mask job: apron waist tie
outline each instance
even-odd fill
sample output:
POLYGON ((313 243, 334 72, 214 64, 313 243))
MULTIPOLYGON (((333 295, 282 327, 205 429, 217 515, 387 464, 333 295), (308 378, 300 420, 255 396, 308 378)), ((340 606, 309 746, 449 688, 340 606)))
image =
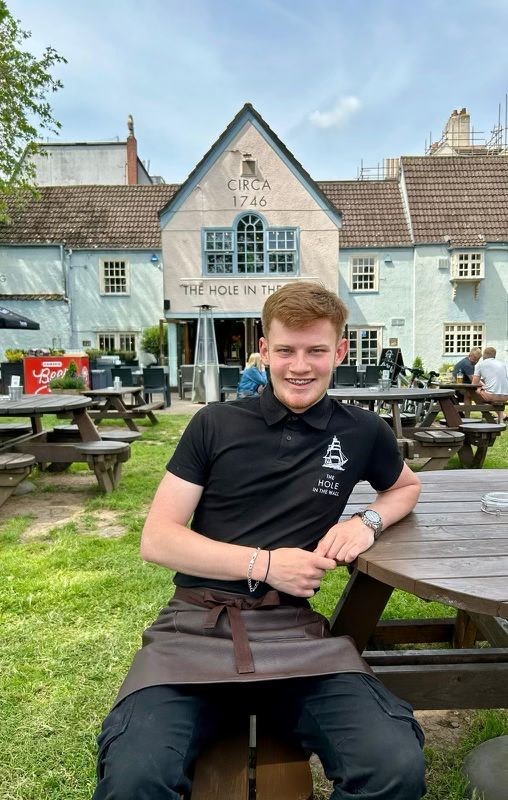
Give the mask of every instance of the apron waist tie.
POLYGON ((211 630, 215 628, 222 613, 226 611, 229 621, 237 671, 239 674, 254 673, 255 669, 249 641, 241 611, 254 609, 271 608, 281 605, 279 594, 276 590, 271 590, 259 598, 236 595, 229 596, 224 593, 207 590, 199 590, 177 587, 174 594, 175 598, 209 609, 205 619, 204 626, 205 630, 211 630))

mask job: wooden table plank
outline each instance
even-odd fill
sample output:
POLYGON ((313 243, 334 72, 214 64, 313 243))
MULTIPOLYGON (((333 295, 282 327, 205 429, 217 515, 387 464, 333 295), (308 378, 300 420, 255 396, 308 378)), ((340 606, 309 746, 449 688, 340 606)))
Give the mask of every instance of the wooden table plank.
POLYGON ((496 556, 505 556, 508 552, 508 531, 505 531, 505 537, 485 540, 479 539, 456 540, 451 542, 441 540, 430 542, 426 539, 402 542, 398 540, 387 540, 383 542, 381 538, 376 545, 376 563, 380 564, 386 561, 397 559, 413 560, 418 559, 438 559, 442 561, 446 559, 480 558, 496 556))

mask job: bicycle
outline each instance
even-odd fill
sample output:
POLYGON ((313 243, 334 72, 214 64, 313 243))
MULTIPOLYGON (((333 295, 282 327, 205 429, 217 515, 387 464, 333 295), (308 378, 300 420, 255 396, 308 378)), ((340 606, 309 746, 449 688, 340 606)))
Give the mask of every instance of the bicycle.
MULTIPOLYGON (((397 374, 397 378, 400 388, 417 388, 421 389, 426 388, 432 388, 434 378, 440 377, 438 373, 431 370, 427 375, 421 368, 401 367, 393 362, 385 361, 379 368, 390 370, 393 374, 397 374), (406 373, 410 373, 409 380, 406 373)), ((401 418, 406 425, 416 426, 424 420, 431 409, 433 401, 431 399, 415 400, 407 399, 402 403, 401 410, 401 418)), ((383 410, 381 405, 379 409, 382 415, 383 410)))

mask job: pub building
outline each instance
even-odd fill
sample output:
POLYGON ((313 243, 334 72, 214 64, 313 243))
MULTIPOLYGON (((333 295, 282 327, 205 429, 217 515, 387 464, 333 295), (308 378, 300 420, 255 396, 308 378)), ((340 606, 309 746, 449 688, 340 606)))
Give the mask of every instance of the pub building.
POLYGON ((212 306, 219 362, 243 367, 250 352, 257 351, 261 330, 261 310, 265 299, 280 286, 298 280, 318 280, 331 290, 338 291, 339 230, 342 215, 251 105, 246 104, 160 212, 164 277, 164 306, 168 327, 171 380, 173 384, 177 363, 193 364, 197 321, 201 306, 212 306))

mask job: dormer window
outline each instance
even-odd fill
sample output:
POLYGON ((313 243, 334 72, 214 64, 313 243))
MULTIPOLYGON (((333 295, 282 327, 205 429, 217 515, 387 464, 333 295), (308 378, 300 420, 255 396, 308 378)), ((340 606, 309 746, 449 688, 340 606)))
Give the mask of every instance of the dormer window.
POLYGON ((469 283, 474 284, 474 296, 477 300, 480 282, 484 277, 484 255, 483 251, 458 251, 452 254, 450 280, 453 287, 453 298, 455 298, 458 284, 469 283))

